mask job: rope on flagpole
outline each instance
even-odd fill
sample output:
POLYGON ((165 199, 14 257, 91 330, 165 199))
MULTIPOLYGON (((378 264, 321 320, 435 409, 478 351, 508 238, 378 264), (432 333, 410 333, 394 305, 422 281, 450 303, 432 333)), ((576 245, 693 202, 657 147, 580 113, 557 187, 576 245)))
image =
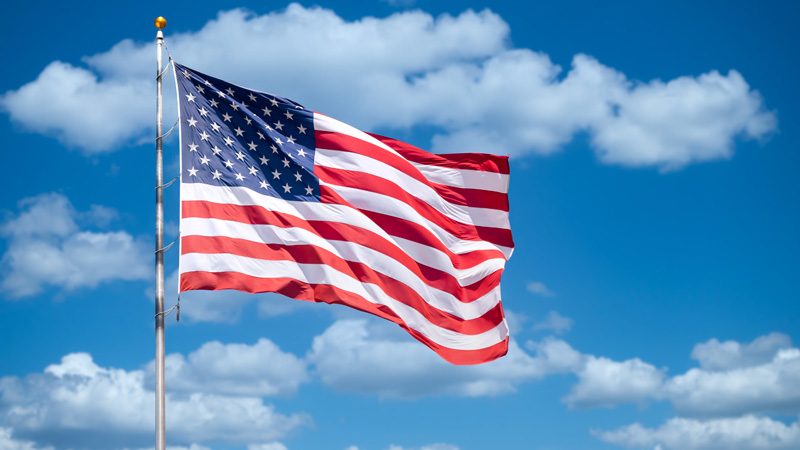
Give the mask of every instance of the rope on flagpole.
POLYGON ((179 175, 175 177, 170 181, 169 182, 159 186, 157 186, 153 189, 166 189, 176 181, 177 181, 180 176, 181 175, 179 175))
POLYGON ((160 249, 155 251, 155 254, 166 252, 168 250, 177 242, 180 237, 180 232, 179 232, 175 239, 168 245, 160 249))

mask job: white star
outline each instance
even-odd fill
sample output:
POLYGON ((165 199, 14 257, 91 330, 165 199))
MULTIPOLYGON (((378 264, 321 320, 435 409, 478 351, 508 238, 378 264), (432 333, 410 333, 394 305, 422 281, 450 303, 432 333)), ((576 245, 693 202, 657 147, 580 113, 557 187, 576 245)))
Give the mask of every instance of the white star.
POLYGON ((234 130, 237 136, 243 136, 244 132, 244 130, 243 130, 238 127, 234 130))
POLYGON ((212 99, 211 98, 210 103, 212 107, 216 107, 218 106, 218 102, 214 99, 212 99))
POLYGON ((213 122, 211 124, 212 129, 216 132, 217 130, 218 132, 221 127, 217 124, 213 122))
POLYGON ((248 145, 251 148, 248 148, 252 151, 256 151, 257 146, 258 145, 251 141, 248 145))
POLYGON ((234 93, 233 89, 231 88, 229 88, 225 91, 232 97, 233 97, 234 93))
POLYGON ((232 117, 232 116, 226 113, 224 113, 223 116, 224 121, 231 121, 232 117))
POLYGON ((257 133, 259 137, 261 140, 265 140, 265 138, 263 134, 259 131, 257 133))
POLYGON ((189 102, 194 102, 195 98, 196 98, 193 94, 189 93, 190 94, 186 94, 187 100, 189 102))
POLYGON ((198 145, 193 143, 191 144, 189 144, 190 152, 197 152, 198 145))
POLYGON ((184 69, 183 74, 186 78, 190 78, 190 77, 189 73, 185 70, 184 69))
POLYGON ((289 193, 291 189, 291 187, 288 183, 283 186, 283 188, 285 193, 289 193))
POLYGON ((276 138, 275 141, 277 144, 282 146, 283 143, 281 139, 280 138, 276 138))
POLYGON ((262 165, 268 165, 269 161, 268 160, 265 156, 261 156, 260 159, 262 165))
POLYGON ((304 157, 306 153, 303 149, 304 148, 300 148, 298 151, 298 156, 303 157, 304 157))
POLYGON ((244 176, 239 173, 236 174, 236 179, 239 180, 243 180, 244 178, 244 176))
POLYGON ((200 115, 204 117, 208 114, 208 112, 203 106, 199 111, 200 115))
POLYGON ((224 140, 225 144, 231 147, 234 142, 231 138, 226 136, 224 140))
POLYGON ((274 179, 279 179, 279 178, 281 174, 276 168, 272 173, 274 179))
POLYGON ((193 167, 190 169, 188 169, 190 176, 196 176, 198 170, 193 167))
POLYGON ((283 125, 279 120, 278 122, 274 124, 275 128, 278 130, 282 130, 283 125))
POLYGON ((205 80, 204 83, 207 86, 212 86, 211 83, 207 80, 205 80))
POLYGON ((271 102, 273 106, 277 107, 278 105, 278 104, 277 100, 273 98, 274 99, 270 99, 270 103, 271 102))
POLYGON ((219 155, 220 154, 222 150, 220 149, 216 146, 215 145, 212 149, 212 151, 215 155, 219 155))
POLYGON ((273 152, 271 153, 278 153, 278 149, 275 145, 271 145, 271 148, 273 152))
POLYGON ((216 169, 213 173, 212 171, 213 179, 217 179, 221 178, 221 173, 217 170, 216 169))
POLYGON ((188 120, 189 126, 194 127, 196 127, 197 121, 193 117, 188 120))
POLYGON ((234 102, 231 102, 231 106, 234 110, 238 111, 238 107, 240 107, 236 104, 235 100, 234 102))
POLYGON ((309 186, 308 185, 305 189, 306 191, 306 195, 313 195, 313 188, 309 186))
POLYGON ((203 140, 208 140, 208 139, 210 136, 204 129, 200 135, 202 141, 203 140))
POLYGON ((224 94, 222 91, 217 91, 218 96, 222 98, 226 97, 225 96, 225 92, 224 94))
POLYGON ((210 160, 210 159, 205 156, 206 155, 201 155, 201 157, 200 162, 205 165, 209 165, 208 164, 210 160))
POLYGON ((249 171, 251 175, 257 175, 255 174, 259 171, 258 170, 256 167, 252 166, 247 170, 249 171))
POLYGON ((248 106, 245 102, 241 102, 241 106, 244 108, 247 108, 248 106))
POLYGON ((254 93, 250 93, 249 95, 249 99, 253 102, 256 102, 257 98, 252 94, 254 93))
POLYGON ((288 110, 285 112, 285 116, 286 116, 288 120, 292 120, 293 116, 293 114, 291 114, 288 110))
POLYGON ((293 144, 295 143, 295 139, 291 136, 287 138, 287 143, 293 144))
POLYGON ((304 134, 306 134, 306 129, 301 123, 298 128, 299 133, 304 134))
POLYGON ((302 175, 298 172, 294 175, 296 179, 297 182, 302 181, 302 175))
POLYGON ((243 161, 245 157, 245 154, 244 154, 240 151, 236 153, 236 156, 238 160, 243 161))
POLYGON ((269 116, 271 115, 271 111, 268 107, 264 107, 263 109, 263 113, 265 116, 269 116))
POLYGON ((261 187, 268 190, 268 186, 266 182, 266 181, 261 180, 263 181, 260 182, 260 187, 261 187))
POLYGON ((223 163, 226 167, 230 168, 235 164, 232 162, 233 161, 227 160, 223 163))
POLYGON ((197 90, 201 93, 204 93, 204 89, 202 85, 198 85, 196 86, 197 90))
POLYGON ((284 166, 285 167, 289 167, 290 161, 288 159, 284 158, 282 162, 283 162, 284 166))
POLYGON ((252 124, 252 120, 249 117, 245 116, 244 118, 248 125, 251 125, 252 124))

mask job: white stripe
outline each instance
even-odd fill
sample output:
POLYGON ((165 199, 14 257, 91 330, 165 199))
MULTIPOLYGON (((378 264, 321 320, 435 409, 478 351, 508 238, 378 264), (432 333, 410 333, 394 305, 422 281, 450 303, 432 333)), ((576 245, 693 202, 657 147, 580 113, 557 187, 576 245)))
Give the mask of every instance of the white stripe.
POLYGON ((434 209, 453 220, 470 225, 509 229, 510 227, 507 211, 495 209, 471 207, 449 203, 444 199, 430 186, 385 163, 361 154, 317 148, 315 155, 315 165, 331 168, 367 173, 378 176, 397 185, 414 197, 426 203, 434 209))
MULTIPOLYGON (((392 257, 355 242, 332 240, 326 240, 311 232, 300 228, 285 228, 269 225, 254 225, 215 219, 188 218, 181 222, 182 237, 191 236, 202 236, 211 237, 222 236, 246 240, 254 243, 279 244, 284 246, 303 245, 312 245, 328 251, 337 257, 346 261, 364 263, 377 272, 402 283, 417 292, 424 301, 433 307, 463 319, 470 320, 480 317, 500 302, 500 290, 498 286, 479 298, 467 303, 463 302, 452 293, 429 285, 405 266, 392 257)), ((347 274, 357 279, 355 275, 347 274)))
MULTIPOLYGON (((244 187, 233 187, 213 186, 202 183, 181 183, 181 201, 206 201, 224 204, 231 204, 243 206, 259 206, 269 210, 292 215, 305 220, 321 220, 346 224, 363 228, 377 234, 386 239, 394 242, 401 248, 406 249, 405 240, 391 236, 368 218, 350 206, 301 201, 288 201, 278 198, 262 194, 244 187)), ((506 260, 512 249, 476 241, 459 240, 447 233, 455 244, 451 246, 447 245, 449 241, 441 243, 452 252, 458 254, 463 254, 476 250, 481 250, 489 248, 505 250, 506 260)), ((425 251, 440 252, 432 247, 423 246, 425 251)), ((424 256, 411 255, 417 260, 425 262, 424 256)), ((444 258, 449 259, 449 255, 443 254, 444 258)))
POLYGON ((336 192, 348 203, 356 208, 403 219, 419 224, 428 230, 449 249, 455 253, 464 253, 477 249, 501 251, 508 259, 514 249, 485 241, 476 241, 462 240, 457 237, 422 215, 407 204, 387 195, 362 190, 355 188, 333 185, 322 182, 319 184, 327 186, 336 192))
POLYGON ((313 116, 314 120, 314 131, 333 132, 349 136, 379 147, 401 158, 404 158, 398 152, 370 135, 347 124, 330 117, 315 112, 313 116))
POLYGON ((504 193, 508 193, 509 175, 494 172, 452 168, 421 164, 413 162, 411 163, 428 179, 432 182, 448 186, 475 189, 504 193))
POLYGON ((508 335, 508 329, 504 320, 492 329, 477 335, 466 335, 442 328, 429 322, 420 312, 384 294, 378 286, 368 283, 359 282, 325 265, 309 264, 302 264, 286 261, 265 261, 228 254, 188 254, 182 256, 183 262, 182 269, 183 273, 199 271, 208 272, 231 271, 255 277, 261 277, 265 274, 269 274, 273 277, 286 277, 312 284, 328 284, 353 293, 375 304, 387 306, 411 328, 419 332, 432 341, 447 348, 459 350, 477 350, 487 348, 504 341, 508 335))
MULTIPOLYGON (((458 169, 410 162, 416 167, 432 182, 449 186, 484 190, 504 193, 508 193, 509 175, 494 172, 465 169, 458 169)), ((353 137, 384 149, 402 158, 398 152, 371 136, 349 125, 319 113, 314 113, 314 126, 316 131, 335 132, 353 137)))

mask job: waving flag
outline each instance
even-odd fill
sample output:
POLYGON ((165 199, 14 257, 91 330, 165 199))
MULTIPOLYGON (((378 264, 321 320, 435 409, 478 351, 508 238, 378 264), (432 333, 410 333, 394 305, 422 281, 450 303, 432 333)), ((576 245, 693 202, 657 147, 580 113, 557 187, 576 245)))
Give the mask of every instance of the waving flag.
POLYGON ((181 221, 180 291, 232 289, 253 293, 276 292, 300 300, 343 304, 395 322, 447 360, 456 364, 475 364, 493 360, 508 352, 508 330, 501 305, 500 276, 513 248, 508 216, 508 158, 482 154, 435 155, 392 139, 363 132, 283 97, 245 89, 174 63, 179 103, 181 154, 181 221))

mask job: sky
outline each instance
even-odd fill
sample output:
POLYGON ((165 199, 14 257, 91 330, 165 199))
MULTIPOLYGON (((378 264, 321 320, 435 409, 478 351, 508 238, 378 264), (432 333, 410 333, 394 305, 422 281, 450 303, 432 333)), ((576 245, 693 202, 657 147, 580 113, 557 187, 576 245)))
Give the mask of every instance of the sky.
MULTIPOLYGON (((796 287, 800 265, 800 156, 798 62, 800 35, 796 2, 643 2, 375 1, 359 2, 111 2, 84 8, 62 2, 14 2, 0 19, 1 47, 7 62, 0 78, 0 131, 4 179, 0 211, 0 450, 137 449, 153 448, 155 96, 155 17, 167 17, 166 44, 176 62, 240 85, 284 96, 366 131, 387 135, 435 152, 483 152, 510 156, 510 219, 516 247, 502 278, 503 303, 511 331, 510 352, 495 362, 476 366, 451 366, 393 324, 346 308, 228 291, 183 294, 180 323, 170 314, 166 331, 167 442, 169 450, 230 450, 737 449, 800 449, 800 299, 796 287)), ((165 190, 166 242, 178 234, 178 192, 165 190)), ((166 253, 167 308, 177 301, 177 252, 166 253)), ((172 135, 165 143, 165 180, 178 175, 178 140, 172 135)), ((165 129, 176 121, 175 86, 165 84, 165 129)))

